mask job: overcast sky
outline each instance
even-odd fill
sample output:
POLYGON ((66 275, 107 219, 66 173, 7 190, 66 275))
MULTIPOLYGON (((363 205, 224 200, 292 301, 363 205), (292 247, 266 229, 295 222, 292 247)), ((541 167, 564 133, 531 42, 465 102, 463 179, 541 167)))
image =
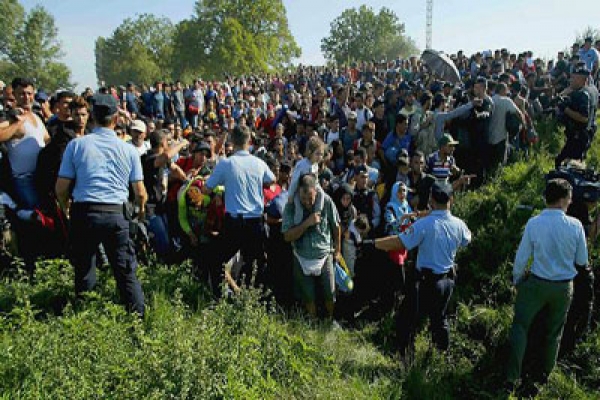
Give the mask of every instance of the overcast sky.
MULTIPOLYGON (((462 49, 467 53, 505 47, 518 51, 531 50, 539 57, 553 57, 558 50, 571 45, 576 33, 588 26, 600 28, 598 0, 436 0, 434 6, 433 29, 433 48, 450 53, 462 49)), ((63 61, 70 67, 79 91, 87 86, 96 87, 94 43, 98 36, 108 36, 126 18, 142 13, 151 13, 169 18, 175 23, 191 15, 195 0, 20 0, 27 10, 39 3, 54 15, 65 54, 63 61)), ((334 0, 284 0, 292 33, 302 49, 302 56, 299 61, 306 64, 323 64, 323 59, 320 49, 320 40, 329 33, 330 22, 345 9, 366 4, 378 10, 383 6, 393 9, 406 26, 406 33, 415 39, 418 46, 423 49, 425 45, 425 0, 368 1, 334 0)))

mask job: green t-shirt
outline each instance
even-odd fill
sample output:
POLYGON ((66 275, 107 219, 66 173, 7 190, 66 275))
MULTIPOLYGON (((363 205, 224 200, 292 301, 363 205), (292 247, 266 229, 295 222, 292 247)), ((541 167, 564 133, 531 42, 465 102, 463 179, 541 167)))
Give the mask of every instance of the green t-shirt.
MULTIPOLYGON (((293 248, 301 257, 309 259, 320 259, 332 253, 334 244, 333 235, 335 228, 339 226, 340 220, 336 207, 330 197, 324 193, 324 199, 323 210, 321 210, 321 220, 320 224, 308 228, 301 237, 292 243, 293 248)), ((281 232, 284 233, 297 225, 294 220, 295 210, 295 204, 293 202, 286 204, 284 210, 281 232)), ((304 209, 302 221, 309 217, 313 210, 304 209)))

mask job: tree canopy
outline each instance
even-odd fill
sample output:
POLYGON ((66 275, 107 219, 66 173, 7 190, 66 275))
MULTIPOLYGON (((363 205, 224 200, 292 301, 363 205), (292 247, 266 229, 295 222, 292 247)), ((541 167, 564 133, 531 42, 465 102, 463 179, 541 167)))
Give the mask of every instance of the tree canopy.
POLYGON ((331 22, 329 36, 322 39, 321 48, 327 60, 340 64, 357 61, 386 60, 414 55, 418 50, 413 39, 405 35, 405 27, 393 11, 383 6, 378 14, 370 7, 363 5, 358 8, 345 9, 338 17, 331 22))
POLYGON ((301 51, 290 32, 285 8, 281 0, 197 0, 192 18, 182 21, 177 27, 174 42, 174 57, 175 73, 181 77, 202 75, 209 77, 216 77, 225 72, 232 74, 242 74, 251 71, 259 73, 280 69, 290 63, 293 58, 300 56, 301 51))
POLYGON ((18 75, 35 79, 37 86, 52 91, 61 88, 72 88, 71 73, 68 67, 58 60, 63 56, 61 49, 61 43, 58 39, 58 30, 55 24, 54 17, 41 6, 36 6, 27 13, 21 4, 16 0, 0 0, 0 61, 0 76, 4 80, 9 82, 18 75))
POLYGON ((96 70, 98 81, 108 84, 122 84, 128 81, 139 83, 144 82, 148 83, 158 79, 172 79, 172 47, 175 28, 169 19, 159 17, 149 14, 141 14, 134 19, 128 18, 123 21, 108 38, 100 37, 95 42, 96 70))

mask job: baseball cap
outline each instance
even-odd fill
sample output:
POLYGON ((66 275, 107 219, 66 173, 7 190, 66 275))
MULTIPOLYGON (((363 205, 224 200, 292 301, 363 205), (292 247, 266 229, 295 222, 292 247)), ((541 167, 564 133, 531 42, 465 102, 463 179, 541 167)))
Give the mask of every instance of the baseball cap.
POLYGON ((453 190, 451 184, 444 182, 435 182, 431 188, 431 196, 437 203, 442 204, 447 204, 453 194, 453 190))
POLYGON ((458 141, 454 140, 454 139, 450 134, 446 133, 439 139, 438 144, 440 147, 446 145, 458 145, 459 143, 458 141))
POLYGON ((591 43, 593 42, 593 38, 592 37, 589 37, 585 38, 584 42, 588 43, 587 42, 591 43))
POLYGON ((590 72, 585 65, 582 65, 575 69, 572 73, 572 75, 578 75, 589 76, 590 74, 590 72))
POLYGON ((147 128, 145 123, 141 120, 135 120, 133 121, 132 122, 130 128, 132 131, 145 132, 146 132, 147 128))
POLYGON ((357 167, 356 167, 355 171, 356 175, 364 175, 368 176, 368 170, 365 165, 361 165, 357 167))
POLYGON ((40 90, 39 89, 35 96, 35 100, 39 102, 44 102, 48 100, 48 96, 44 91, 40 90))
POLYGON ((211 158, 212 154, 209 144, 205 142, 201 142, 194 148, 193 153, 204 151, 207 152, 207 156, 211 158))
POLYGON ((108 116, 115 114, 118 110, 117 100, 112 95, 106 94, 96 94, 93 99, 93 105, 95 112, 101 112, 108 116))
POLYGON ((357 113, 355 111, 351 111, 348 115, 348 120, 357 120, 357 113))

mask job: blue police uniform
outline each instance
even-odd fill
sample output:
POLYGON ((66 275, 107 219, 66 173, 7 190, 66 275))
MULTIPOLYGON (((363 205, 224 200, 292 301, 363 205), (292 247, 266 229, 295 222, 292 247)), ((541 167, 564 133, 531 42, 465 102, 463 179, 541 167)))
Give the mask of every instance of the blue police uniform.
MULTIPOLYGON (((418 252, 414 285, 407 294, 409 306, 412 310, 407 322, 399 326, 399 335, 402 352, 411 344, 414 337, 414 331, 420 319, 425 316, 429 316, 432 338, 437 347, 443 350, 447 349, 449 345, 450 333, 447 317, 447 307, 454 288, 454 280, 455 274, 454 263, 457 250, 468 245, 471 240, 471 233, 466 224, 446 210, 432 211, 430 215, 417 221, 405 231, 398 236, 406 249, 411 250, 418 247, 418 252)), ((441 194, 441 203, 446 203, 452 193, 451 185, 444 183, 435 183, 432 187, 432 197, 439 200, 441 194)))
MULTIPOLYGON (((103 244, 108 260, 112 267, 122 301, 127 305, 128 309, 142 315, 144 311, 144 297, 141 286, 135 274, 137 263, 132 241, 129 232, 129 221, 124 212, 124 204, 127 200, 129 183, 143 181, 143 176, 140 158, 133 147, 119 139, 114 131, 104 128, 97 128, 91 134, 72 140, 66 148, 59 172, 59 177, 74 181, 73 202, 71 209, 71 260, 75 270, 75 289, 78 294, 93 289, 96 283, 95 257, 99 244, 103 244)), ((109 110, 113 110, 111 100, 98 99, 95 106, 107 102, 109 110)), ((113 111, 116 112, 116 102, 113 111)))
POLYGON ((458 248, 467 246, 471 239, 471 234, 468 228, 464 222, 458 218, 451 215, 450 211, 432 211, 428 217, 418 220, 408 229, 399 236, 401 241, 408 250, 419 247, 419 253, 417 259, 417 270, 429 270, 435 274, 446 274, 450 272, 454 265, 455 254, 458 248))
MULTIPOLYGON (((587 126, 591 124, 589 119, 594 117, 592 107, 592 100, 589 93, 583 88, 571 92, 570 99, 569 108, 585 117, 588 121, 584 123, 576 121, 565 115, 565 126, 566 142, 560 153, 555 160, 555 164, 557 168, 561 165, 564 160, 571 159, 580 160, 584 158, 590 144, 590 133, 587 126)), ((590 74, 586 69, 578 69, 573 74, 590 74)))
POLYGON ((257 283, 264 283, 265 279, 264 235, 264 226, 262 218, 264 209, 264 199, 263 186, 274 181, 275 177, 265 162, 246 151, 239 150, 230 157, 219 162, 206 182, 206 186, 211 190, 222 184, 225 188, 225 206, 226 212, 222 233, 217 240, 217 250, 213 252, 214 256, 208 263, 212 282, 213 292, 217 298, 220 294, 220 285, 222 274, 222 264, 232 258, 237 252, 241 250, 244 262, 242 271, 248 284, 252 276, 253 262, 257 261, 257 283))

